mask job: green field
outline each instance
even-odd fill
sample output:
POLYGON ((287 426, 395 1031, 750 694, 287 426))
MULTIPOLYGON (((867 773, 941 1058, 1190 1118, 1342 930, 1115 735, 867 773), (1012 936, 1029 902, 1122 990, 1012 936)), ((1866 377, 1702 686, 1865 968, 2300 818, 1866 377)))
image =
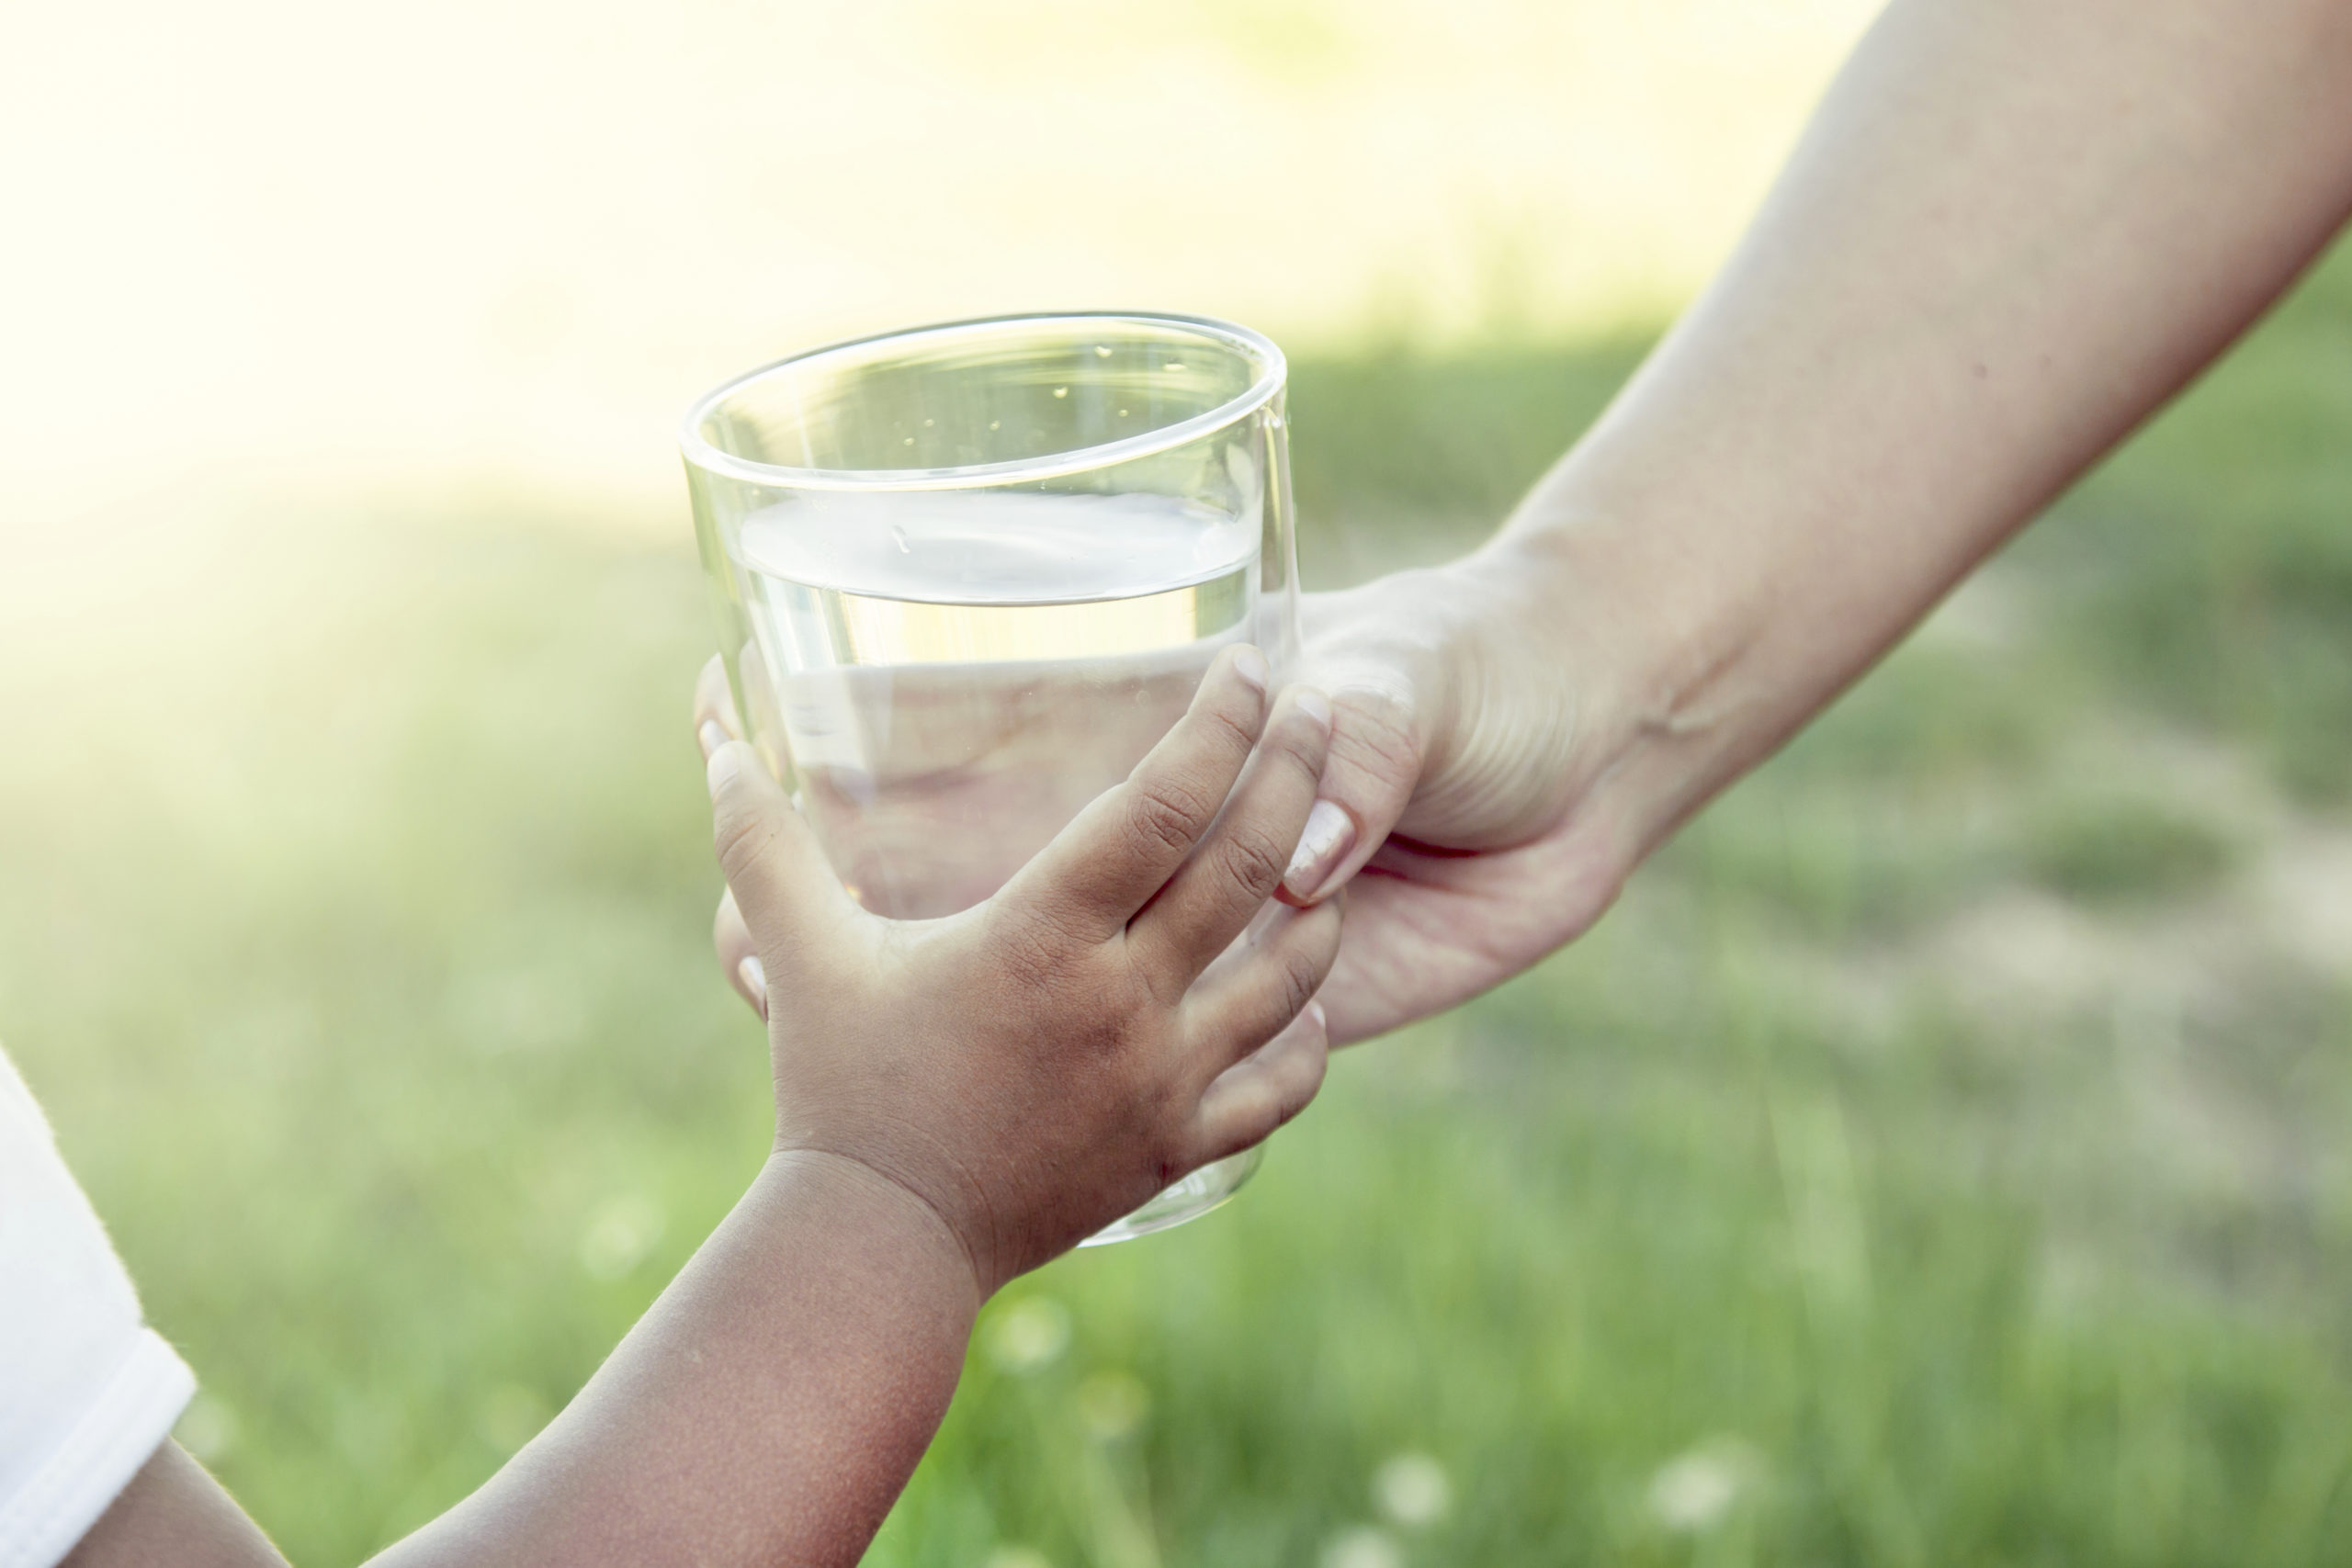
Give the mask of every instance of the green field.
MULTIPOLYGON (((1054 1264, 990 1309, 957 1407, 871 1561, 933 1568, 1834 1563, 2278 1564, 2352 1561, 2352 256, 2344 258, 1782 757, 1691 828, 1586 942, 1459 1012, 1351 1053, 1239 1201, 1187 1230, 1054 1264)), ((768 1090, 758 1028, 713 975, 704 935, 717 889, 684 695, 711 637, 684 518, 661 547, 490 497, 386 510, 358 497, 291 514, 170 517, 91 546, 72 602, 0 620, 0 1026, 141 1282, 150 1313, 206 1385, 182 1430, 300 1563, 351 1563, 467 1492, 562 1403, 740 1191, 765 1152, 768 1090)), ((1298 366, 1293 399, 1309 581, 1343 581, 1474 538, 1600 406, 1638 343, 1364 354, 1298 366)))

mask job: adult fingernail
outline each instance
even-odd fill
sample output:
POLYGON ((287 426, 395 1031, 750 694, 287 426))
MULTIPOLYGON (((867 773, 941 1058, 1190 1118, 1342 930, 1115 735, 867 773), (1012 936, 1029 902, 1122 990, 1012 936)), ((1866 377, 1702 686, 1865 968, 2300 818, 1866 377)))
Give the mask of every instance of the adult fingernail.
POLYGON ((1238 651, 1233 662, 1233 667, 1237 674, 1254 688, 1261 692, 1265 690, 1270 678, 1270 666, 1264 654, 1255 647, 1244 646, 1238 651))
POLYGON ((1331 721, 1331 708, 1328 698, 1318 690, 1309 687, 1296 688, 1295 699, 1297 707, 1319 726, 1328 728, 1331 721))
POLYGON ((706 719, 701 724, 698 730, 699 742, 707 761, 727 742, 729 737, 723 727, 713 719, 706 719))
POLYGON ((768 998, 763 964, 758 955, 747 955, 739 963, 738 975, 763 1019, 767 1015, 768 998))
POLYGON ((1318 1032, 1328 1032, 1328 1017, 1320 1000, 1310 1000, 1304 1010, 1305 1016, 1308 1019, 1313 1029, 1318 1032))
POLYGON ((1319 890, 1352 842, 1355 831, 1351 818, 1335 802, 1319 799, 1312 807, 1283 879, 1283 889, 1295 898, 1307 899, 1319 890))

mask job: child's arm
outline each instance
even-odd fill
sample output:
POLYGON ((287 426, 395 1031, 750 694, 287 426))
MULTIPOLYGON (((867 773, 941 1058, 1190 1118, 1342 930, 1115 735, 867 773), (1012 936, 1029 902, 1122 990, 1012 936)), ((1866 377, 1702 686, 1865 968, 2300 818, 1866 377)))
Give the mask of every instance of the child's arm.
MULTIPOLYGON (((1106 794, 993 900, 946 920, 896 925, 865 914, 846 897, 785 797, 741 741, 718 746, 709 764, 721 863, 767 971, 778 1115, 775 1152, 749 1193, 565 1412, 473 1496, 378 1560, 386 1564, 854 1563, 926 1446, 953 1393, 976 1310, 1004 1280, 1062 1252, 1196 1166, 1255 1144, 1310 1100, 1324 1070, 1322 1018, 1308 1002, 1337 951, 1337 910, 1282 911, 1227 953, 1273 890, 1313 800, 1328 739, 1329 708, 1312 693, 1267 707, 1264 660, 1247 649, 1219 659, 1185 718, 1124 785, 1106 794)), ((254 1564, 278 1561, 199 1468, 167 1445, 76 1551, 77 1564, 254 1564)))

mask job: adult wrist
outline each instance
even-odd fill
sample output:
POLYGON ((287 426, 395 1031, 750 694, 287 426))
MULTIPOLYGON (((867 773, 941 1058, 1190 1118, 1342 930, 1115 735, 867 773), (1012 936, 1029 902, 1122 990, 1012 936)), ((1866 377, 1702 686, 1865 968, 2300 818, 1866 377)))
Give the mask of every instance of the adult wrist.
POLYGON ((1729 694, 1753 637, 1756 607, 1735 562, 1675 532, 1669 520, 1622 500, 1605 505, 1565 471, 1547 480, 1475 560, 1498 593, 1511 596, 1498 620, 1525 631, 1572 693, 1575 710, 1570 787, 1578 815, 1605 813, 1632 862, 1645 854, 1722 783, 1727 758, 1736 753, 1742 704, 1729 694))

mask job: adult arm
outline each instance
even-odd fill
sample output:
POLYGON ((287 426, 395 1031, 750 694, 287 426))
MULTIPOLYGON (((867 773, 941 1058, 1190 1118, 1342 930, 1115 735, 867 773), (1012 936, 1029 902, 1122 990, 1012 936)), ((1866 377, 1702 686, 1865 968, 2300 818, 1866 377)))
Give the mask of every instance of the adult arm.
POLYGON ((2306 265, 2352 210, 2352 5, 2321 0, 1896 0, 1845 65, 1736 254, 1589 433, 1534 490, 1495 542, 1463 562, 1309 601, 1310 677, 1333 693, 1339 717, 1319 814, 1285 890, 1297 900, 1329 896, 1396 832, 1355 890, 1329 1006, 1334 1042, 1372 1035, 1476 994, 1576 936, 1603 910, 1633 867, 1693 810, 1778 746, 1908 630, 1951 586, 2221 352, 2306 265))

